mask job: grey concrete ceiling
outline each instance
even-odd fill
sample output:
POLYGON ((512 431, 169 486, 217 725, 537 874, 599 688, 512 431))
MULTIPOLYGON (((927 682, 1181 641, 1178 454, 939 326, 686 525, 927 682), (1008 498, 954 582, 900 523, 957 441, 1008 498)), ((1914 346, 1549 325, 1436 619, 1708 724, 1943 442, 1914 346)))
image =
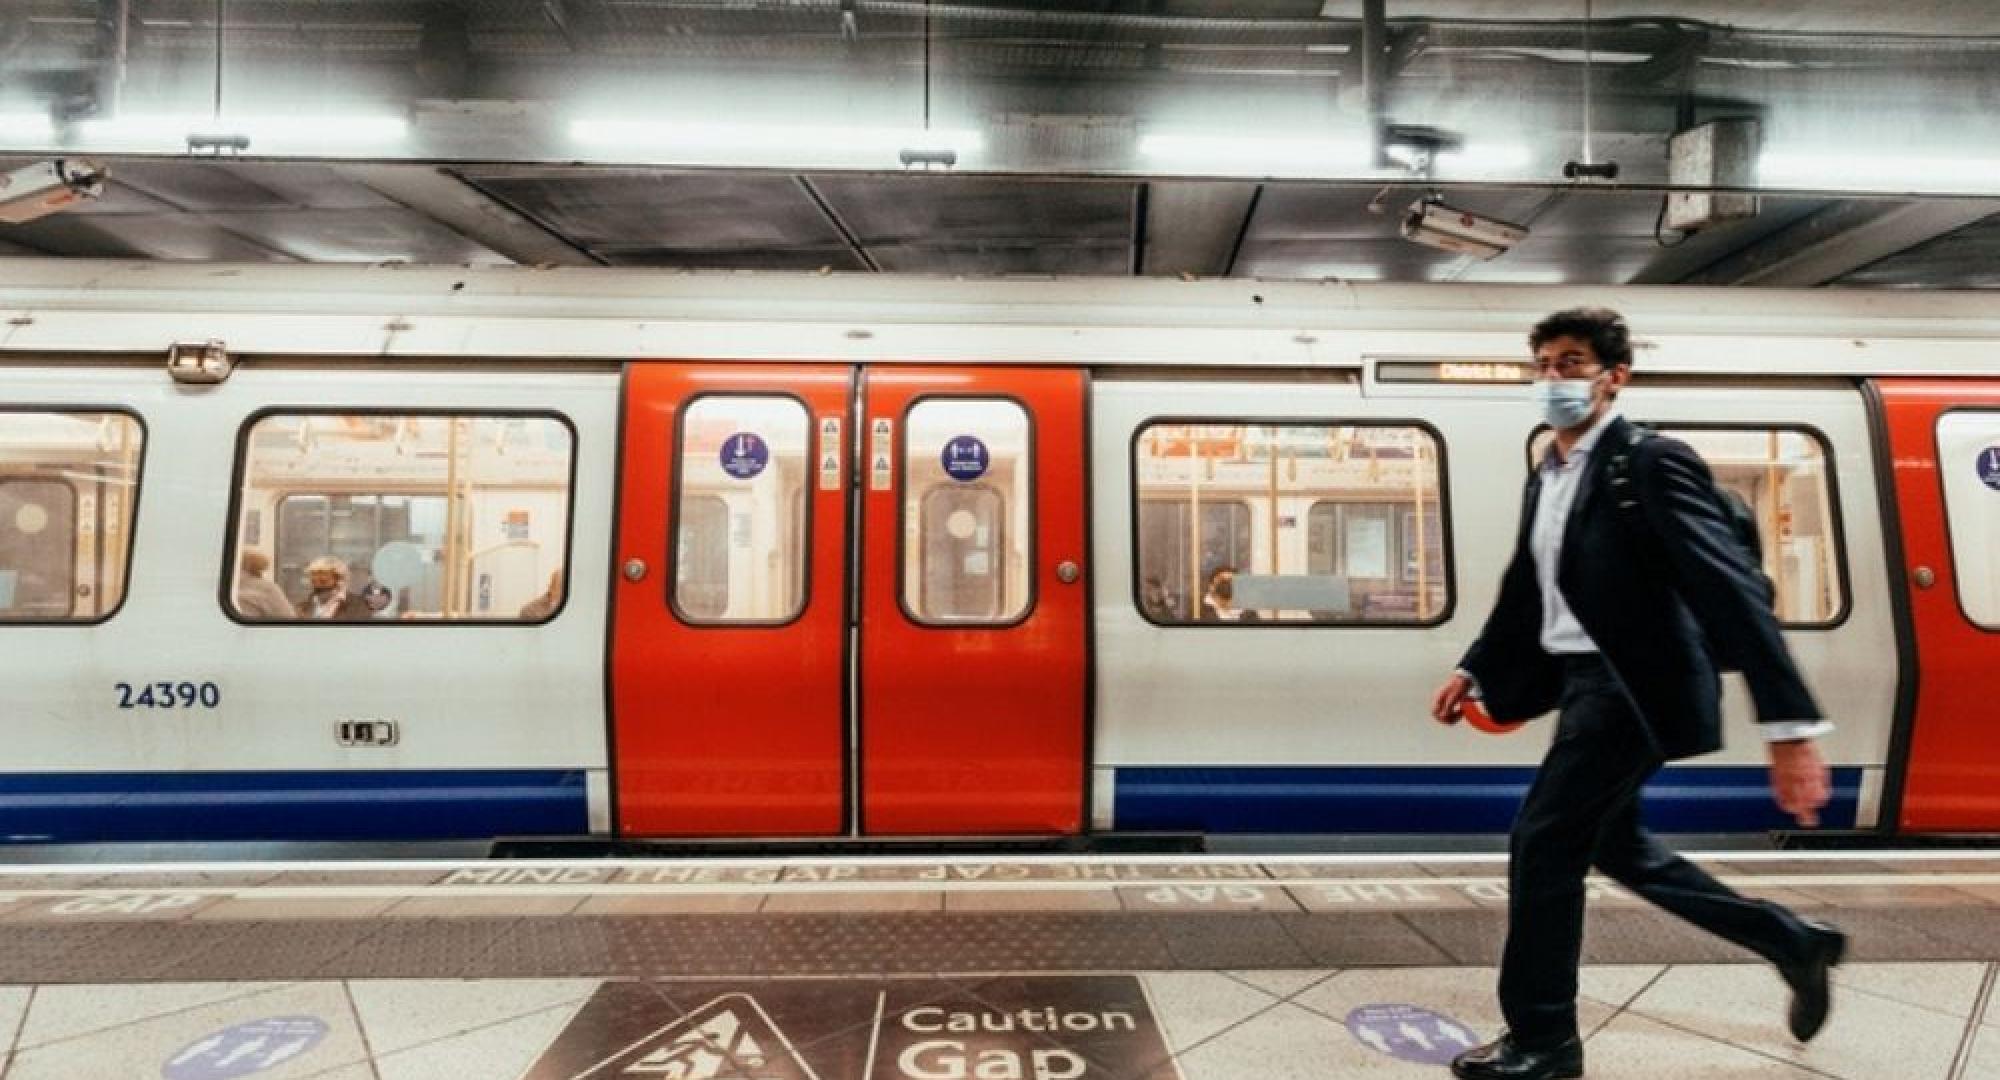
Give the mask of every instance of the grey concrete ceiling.
POLYGON ((0 253, 248 261, 522 262, 952 274, 1130 274, 1401 281, 1668 282, 1993 287, 2000 254, 2000 11, 1993 0, 1780 0, 1597 0, 1588 24, 1576 0, 791 0, 0 0, 0 157, 88 153, 109 162, 115 179, 103 200, 0 233, 0 253), (1449 201, 1531 229, 1516 249, 1485 263, 1415 245, 1397 235, 1398 214, 1426 189, 1373 161, 1291 169, 1234 149, 1164 162, 1144 149, 1161 132, 1336 140, 1380 122, 1429 125, 1518 152, 1505 166, 1439 165, 1436 181, 1449 201), (1685 236, 1657 230, 1670 134, 1716 118, 1756 120, 1764 143, 1808 162, 1781 184, 1761 174, 1733 184, 1765 192, 1756 217, 1685 236), (794 131, 792 141, 750 152, 580 138, 578 117, 794 131), (953 172, 897 172, 898 141, 864 152, 855 129, 930 127, 979 137, 953 172), (185 136, 206 117, 224 131, 254 115, 264 123, 241 160, 188 156, 185 136), (1579 155, 1585 88, 1596 155, 1620 163, 1619 187, 1561 182, 1562 163, 1579 155), (393 121, 398 135, 342 144, 333 122, 358 110, 393 121), (827 129, 849 132, 849 146, 805 146, 827 129), (153 127, 121 135, 104 132, 147 116, 153 127))

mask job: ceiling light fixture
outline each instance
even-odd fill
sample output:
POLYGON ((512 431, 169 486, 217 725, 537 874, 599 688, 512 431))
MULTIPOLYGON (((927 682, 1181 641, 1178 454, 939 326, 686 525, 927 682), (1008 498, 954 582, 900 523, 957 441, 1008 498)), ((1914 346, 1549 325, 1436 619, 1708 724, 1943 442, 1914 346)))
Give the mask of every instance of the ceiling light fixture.
POLYGON ((1757 172, 1759 186, 1819 190, 1843 190, 1888 193, 1916 193, 1955 194, 2000 192, 2000 157, 1962 157, 1899 153, 1877 146, 1863 151, 1840 152, 1784 149, 1766 150, 1759 158, 1757 172))
MULTIPOLYGON (((1317 175, 1362 174, 1377 172, 1370 147, 1364 139, 1312 139, 1185 133, 1159 133, 1140 136, 1137 147, 1139 155, 1170 167, 1217 175, 1317 175)), ((1491 175, 1519 171, 1533 160, 1533 153, 1523 144, 1474 144, 1432 151, 1431 164, 1449 174, 1491 175)), ((1409 167, 1415 153, 1392 143, 1388 151, 1399 167, 1409 167)))
POLYGON ((262 151, 275 146, 294 152, 311 152, 320 148, 366 146, 398 142, 408 137, 409 123, 404 117, 380 114, 210 116, 202 114, 164 113, 129 113, 114 117, 85 121, 79 125, 79 133, 87 142, 150 145, 165 142, 184 143, 191 137, 208 140, 240 135, 254 141, 262 151))
POLYGON ((53 137, 55 129, 51 118, 44 112, 0 112, 0 138, 13 139, 46 140, 53 137))
POLYGON ((570 137, 577 142, 639 157, 663 156, 715 164, 845 164, 878 165, 908 157, 910 165, 955 162, 984 148, 983 134, 969 129, 931 129, 811 124, 735 124, 596 119, 576 119, 569 126, 570 137))

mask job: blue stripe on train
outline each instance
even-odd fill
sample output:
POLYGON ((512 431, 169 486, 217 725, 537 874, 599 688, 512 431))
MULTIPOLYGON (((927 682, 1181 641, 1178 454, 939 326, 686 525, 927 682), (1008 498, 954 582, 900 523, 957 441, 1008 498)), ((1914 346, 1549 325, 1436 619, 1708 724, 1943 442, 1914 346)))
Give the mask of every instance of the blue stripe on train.
MULTIPOLYGON (((1227 833, 1465 833, 1506 832, 1534 774, 1533 767, 1129 767, 1115 770, 1114 821, 1119 830, 1164 830, 1227 833)), ((1646 788, 1643 804, 1647 827, 1664 832, 1727 832, 1768 830, 1792 825, 1772 803, 1767 769, 1760 766, 1688 766, 1665 769, 1646 788)), ((1862 769, 1834 768, 1832 798, 1821 819, 1826 827, 1852 828, 1858 806, 1862 769)))
POLYGON ((0 774, 0 842, 463 839, 510 835, 580 834, 587 831, 585 772, 573 770, 498 770, 0 774))

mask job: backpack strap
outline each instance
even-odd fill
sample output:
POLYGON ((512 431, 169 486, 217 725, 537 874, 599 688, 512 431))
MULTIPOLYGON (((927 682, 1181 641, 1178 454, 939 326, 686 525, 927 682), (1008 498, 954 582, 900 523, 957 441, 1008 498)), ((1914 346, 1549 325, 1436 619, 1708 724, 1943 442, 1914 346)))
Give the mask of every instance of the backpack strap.
POLYGON ((1619 510, 1629 512, 1639 508, 1639 487, 1632 482, 1632 458, 1644 442, 1656 434, 1651 428, 1632 422, 1628 427, 1626 440, 1624 444, 1615 448, 1609 463, 1609 482, 1615 503, 1619 510))

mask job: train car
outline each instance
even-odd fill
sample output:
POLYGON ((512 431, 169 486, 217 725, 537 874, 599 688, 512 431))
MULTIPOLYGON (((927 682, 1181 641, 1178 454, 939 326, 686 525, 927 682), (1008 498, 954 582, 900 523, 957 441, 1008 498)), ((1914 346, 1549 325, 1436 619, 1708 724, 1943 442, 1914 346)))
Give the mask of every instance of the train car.
MULTIPOLYGON (((230 267, 0 260, 0 740, 0 835, 13 842, 396 840, 546 836, 612 840, 1075 837, 1128 833, 1462 833, 1504 830, 1547 739, 1548 724, 1497 736, 1432 724, 1426 704, 1491 607, 1539 435, 1527 397, 1526 328, 1549 311, 1587 301, 1625 310, 1640 343, 1624 413, 1691 442, 1755 513, 1788 642, 1837 729, 1823 743, 1835 772, 1829 826, 1877 835, 2000 832, 2000 750, 1983 732, 2000 673, 2000 306, 1980 295, 1074 280, 981 282, 610 271, 230 267)), ((1666 769, 1647 793, 1652 823, 1670 831, 1732 832, 1780 827, 1743 687, 1728 677, 1726 751, 1666 769)))

